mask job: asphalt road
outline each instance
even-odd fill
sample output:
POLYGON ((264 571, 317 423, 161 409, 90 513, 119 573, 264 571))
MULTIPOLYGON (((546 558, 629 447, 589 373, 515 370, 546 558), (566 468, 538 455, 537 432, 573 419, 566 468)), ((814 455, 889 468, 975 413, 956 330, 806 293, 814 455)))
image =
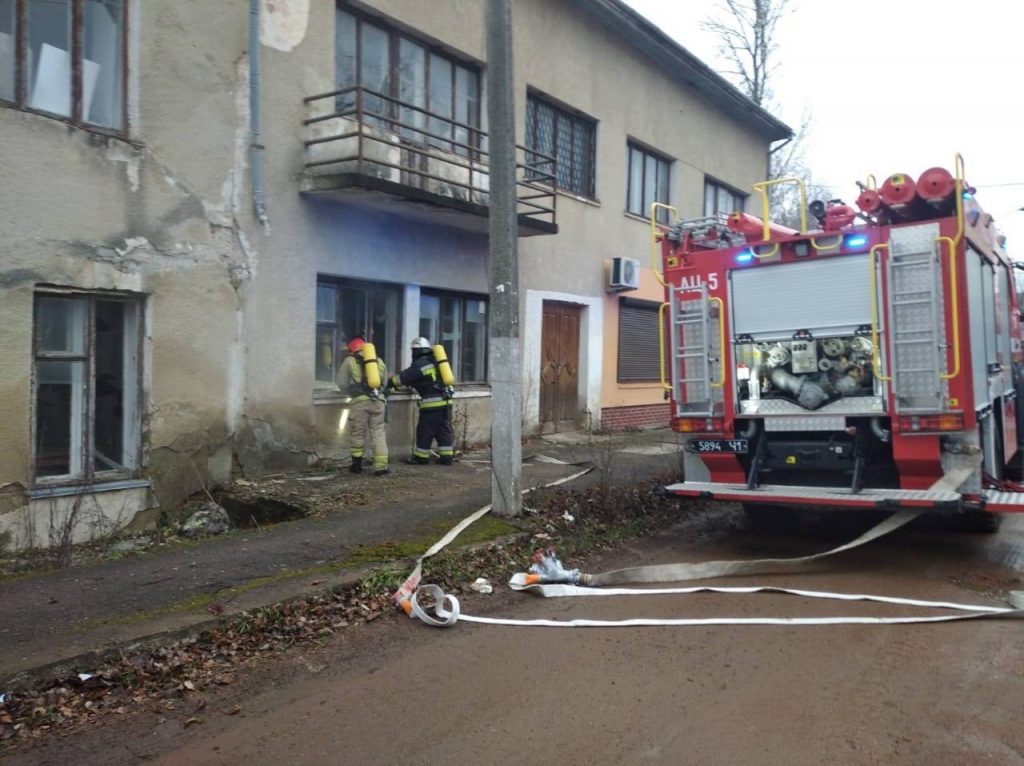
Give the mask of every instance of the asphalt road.
MULTIPOLYGON (((821 763, 1024 764, 1024 621, 975 621, 953 625, 568 629, 492 627, 462 623, 449 630, 432 629, 402 617, 355 628, 321 649, 295 652, 251 677, 209 695, 199 723, 186 726, 188 710, 127 716, 17 754, 15 762, 101 764, 433 764, 817 764, 821 763)), ((831 560, 814 573, 756 578, 759 583, 1000 605, 1007 590, 1024 588, 1024 521, 1010 518, 996 536, 959 534, 935 525, 920 525, 831 560)), ((494 596, 464 599, 463 610, 475 614, 551 619, 704 616, 906 614, 901 606, 825 603, 781 594, 543 600, 498 588, 494 596)), ((800 555, 830 548, 864 527, 833 522, 777 533, 750 530, 736 509, 699 516, 671 532, 590 561, 589 571, 684 560, 800 555)))

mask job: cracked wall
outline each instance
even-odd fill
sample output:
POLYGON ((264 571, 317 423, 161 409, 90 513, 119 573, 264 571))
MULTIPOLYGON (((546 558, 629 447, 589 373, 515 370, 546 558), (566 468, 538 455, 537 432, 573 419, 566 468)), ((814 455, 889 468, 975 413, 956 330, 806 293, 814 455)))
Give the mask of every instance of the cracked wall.
MULTIPOLYGON (((4 137, 0 191, 0 357, 0 488, 0 516, 7 517, 29 506, 24 492, 7 489, 31 485, 33 297, 39 286, 126 291, 145 296, 143 465, 160 505, 172 505, 201 486, 229 480, 232 468, 231 435, 242 415, 244 378, 242 322, 247 287, 254 275, 258 247, 246 205, 249 116, 248 3, 234 1, 202 6, 198 24, 196 2, 148 4, 137 18, 137 49, 130 54, 138 95, 129 141, 102 136, 41 116, 0 107, 0 132, 4 137)), ((130 504, 139 511, 156 501, 147 499, 130 504)))

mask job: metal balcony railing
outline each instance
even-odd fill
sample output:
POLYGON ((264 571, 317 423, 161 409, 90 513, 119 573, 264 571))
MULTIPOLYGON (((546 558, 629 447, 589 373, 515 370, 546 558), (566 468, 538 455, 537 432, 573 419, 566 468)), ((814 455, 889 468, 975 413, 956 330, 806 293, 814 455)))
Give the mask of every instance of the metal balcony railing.
MULTIPOLYGON (((374 181, 402 195, 403 188, 421 199, 425 193, 435 201, 486 215, 489 199, 488 136, 480 128, 439 115, 417 105, 359 86, 352 86, 304 98, 309 114, 303 125, 307 128, 305 170, 307 177, 344 177, 348 186, 374 181)), ((517 144, 517 210, 521 224, 556 232, 556 158, 517 144)))

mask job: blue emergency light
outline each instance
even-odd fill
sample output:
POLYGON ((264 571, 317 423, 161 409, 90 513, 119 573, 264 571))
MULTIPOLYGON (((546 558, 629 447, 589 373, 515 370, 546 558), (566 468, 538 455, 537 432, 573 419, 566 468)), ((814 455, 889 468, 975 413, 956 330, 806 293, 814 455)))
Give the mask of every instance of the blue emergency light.
POLYGON ((861 234, 853 234, 851 235, 847 235, 844 240, 844 248, 849 250, 852 249, 859 249, 865 247, 868 243, 868 236, 861 234))
POLYGON ((748 249, 739 252, 736 256, 735 260, 739 263, 747 263, 753 260, 754 256, 752 252, 748 249))

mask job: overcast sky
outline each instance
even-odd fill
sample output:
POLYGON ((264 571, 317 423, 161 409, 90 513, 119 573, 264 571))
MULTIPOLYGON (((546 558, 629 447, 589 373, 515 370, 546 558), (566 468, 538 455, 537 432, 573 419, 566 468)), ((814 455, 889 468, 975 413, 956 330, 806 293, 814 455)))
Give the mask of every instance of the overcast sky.
MULTIPOLYGON (((951 0, 792 0, 793 12, 779 23, 777 60, 780 66, 771 83, 780 118, 796 128, 805 110, 812 117, 812 129, 805 157, 815 180, 832 187, 833 194, 852 204, 858 193, 855 183, 873 172, 880 183, 891 174, 902 171, 916 177, 929 166, 952 168, 957 150, 965 157, 967 182, 977 187, 977 199, 1007 234, 1010 254, 1024 261, 1024 212, 1012 212, 1024 206, 1024 0, 974 0, 964 3, 951 0)), ((717 0, 625 0, 669 35, 720 72, 726 67, 717 55, 715 38, 700 28, 699 22, 722 7, 717 0)))

